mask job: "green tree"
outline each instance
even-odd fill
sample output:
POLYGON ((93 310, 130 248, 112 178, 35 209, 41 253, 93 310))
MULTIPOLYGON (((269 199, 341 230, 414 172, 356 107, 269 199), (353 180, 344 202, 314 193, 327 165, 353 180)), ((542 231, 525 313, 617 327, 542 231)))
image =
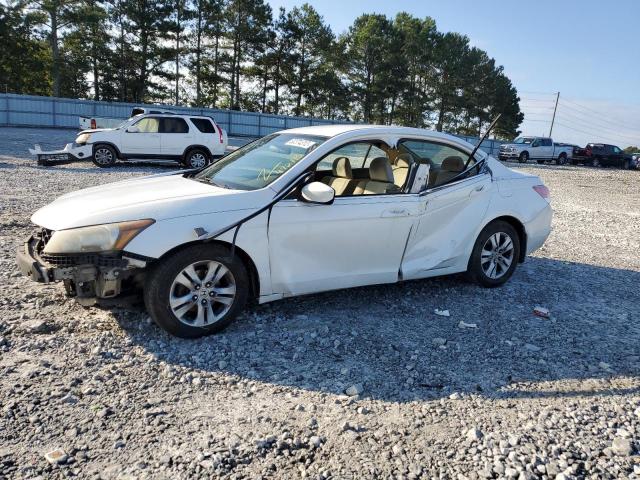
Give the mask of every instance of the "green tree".
POLYGON ((47 42, 35 33, 37 27, 42 21, 40 14, 28 11, 28 3, 21 1, 0 3, 0 43, 2 47, 0 51, 0 89, 7 92, 46 95, 51 93, 51 57, 47 42))

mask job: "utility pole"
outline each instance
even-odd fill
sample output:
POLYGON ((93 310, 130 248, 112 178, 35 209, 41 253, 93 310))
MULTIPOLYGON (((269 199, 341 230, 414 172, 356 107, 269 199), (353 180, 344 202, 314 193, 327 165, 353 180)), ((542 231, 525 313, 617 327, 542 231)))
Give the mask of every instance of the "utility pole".
POLYGON ((561 92, 557 92, 557 95, 554 109, 553 116, 550 128, 549 137, 552 137, 552 133, 556 115, 560 93, 561 92))

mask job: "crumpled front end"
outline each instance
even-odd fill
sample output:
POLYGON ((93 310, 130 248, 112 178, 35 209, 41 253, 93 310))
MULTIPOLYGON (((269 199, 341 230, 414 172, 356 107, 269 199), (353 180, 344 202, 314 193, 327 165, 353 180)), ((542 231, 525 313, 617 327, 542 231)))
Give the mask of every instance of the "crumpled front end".
POLYGON ((36 156, 38 161, 38 165, 42 165, 46 166, 56 164, 62 164, 69 163, 74 161, 90 159, 93 153, 93 146, 90 144, 67 143, 63 149, 57 150, 43 151, 40 146, 41 145, 36 144, 33 149, 29 149, 30 154, 36 156))
POLYGON ((76 298, 82 305, 89 306, 121 295, 126 292, 134 292, 141 284, 144 274, 143 270, 149 259, 124 252, 81 253, 73 254, 45 254, 44 249, 53 232, 47 229, 41 229, 30 236, 27 240, 16 252, 16 261, 22 273, 34 281, 42 283, 63 282, 68 296, 76 298))

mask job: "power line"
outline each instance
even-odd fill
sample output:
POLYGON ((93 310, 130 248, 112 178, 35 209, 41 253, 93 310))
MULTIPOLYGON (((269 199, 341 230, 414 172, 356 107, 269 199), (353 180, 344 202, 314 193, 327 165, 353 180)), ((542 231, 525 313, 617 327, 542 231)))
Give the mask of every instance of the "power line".
POLYGON ((594 128, 601 132, 602 131, 608 131, 615 136, 636 139, 640 138, 640 132, 636 133, 632 132, 631 134, 627 133, 622 133, 615 129, 610 127, 602 126, 595 124, 591 121, 582 119, 567 112, 561 111, 560 110, 559 115, 563 117, 569 117, 564 120, 571 123, 577 123, 581 124, 580 126, 588 128, 594 128))
MULTIPOLYGON (((571 130, 586 134, 588 135, 592 135, 592 133, 579 129, 574 128, 559 122, 557 122, 557 125, 567 128, 571 130)), ((604 136, 600 135, 600 137, 606 139, 615 141, 614 137, 604 136)))
POLYGON ((628 129, 628 124, 625 124, 606 115, 598 111, 575 102, 567 100, 563 98, 563 102, 570 103, 568 104, 573 105, 582 109, 596 114, 604 119, 606 119, 611 123, 615 123, 628 129))

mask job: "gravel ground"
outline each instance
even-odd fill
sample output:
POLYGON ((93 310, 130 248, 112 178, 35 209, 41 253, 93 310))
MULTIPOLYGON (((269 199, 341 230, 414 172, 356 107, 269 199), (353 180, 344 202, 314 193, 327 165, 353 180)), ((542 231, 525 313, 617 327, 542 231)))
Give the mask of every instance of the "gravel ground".
POLYGON ((520 266, 507 286, 489 291, 450 277, 318 294, 251 308, 222 334, 191 342, 171 337, 152 324, 143 310, 83 308, 64 298, 61 285, 37 285, 22 277, 14 265, 14 250, 31 230, 29 215, 53 197, 80 188, 165 170, 160 167, 126 165, 105 171, 86 164, 44 168, 9 154, 24 151, 13 129, 0 129, 0 378, 0 477, 12 478, 312 478, 316 479, 371 478, 640 478, 640 306, 640 173, 605 169, 529 165, 515 167, 541 176, 553 193, 554 231, 545 246, 520 266), (532 315, 536 305, 550 309, 549 320, 532 315), (434 309, 449 309, 450 317, 435 315, 434 309), (459 328, 460 321, 477 324, 477 328, 459 328))

